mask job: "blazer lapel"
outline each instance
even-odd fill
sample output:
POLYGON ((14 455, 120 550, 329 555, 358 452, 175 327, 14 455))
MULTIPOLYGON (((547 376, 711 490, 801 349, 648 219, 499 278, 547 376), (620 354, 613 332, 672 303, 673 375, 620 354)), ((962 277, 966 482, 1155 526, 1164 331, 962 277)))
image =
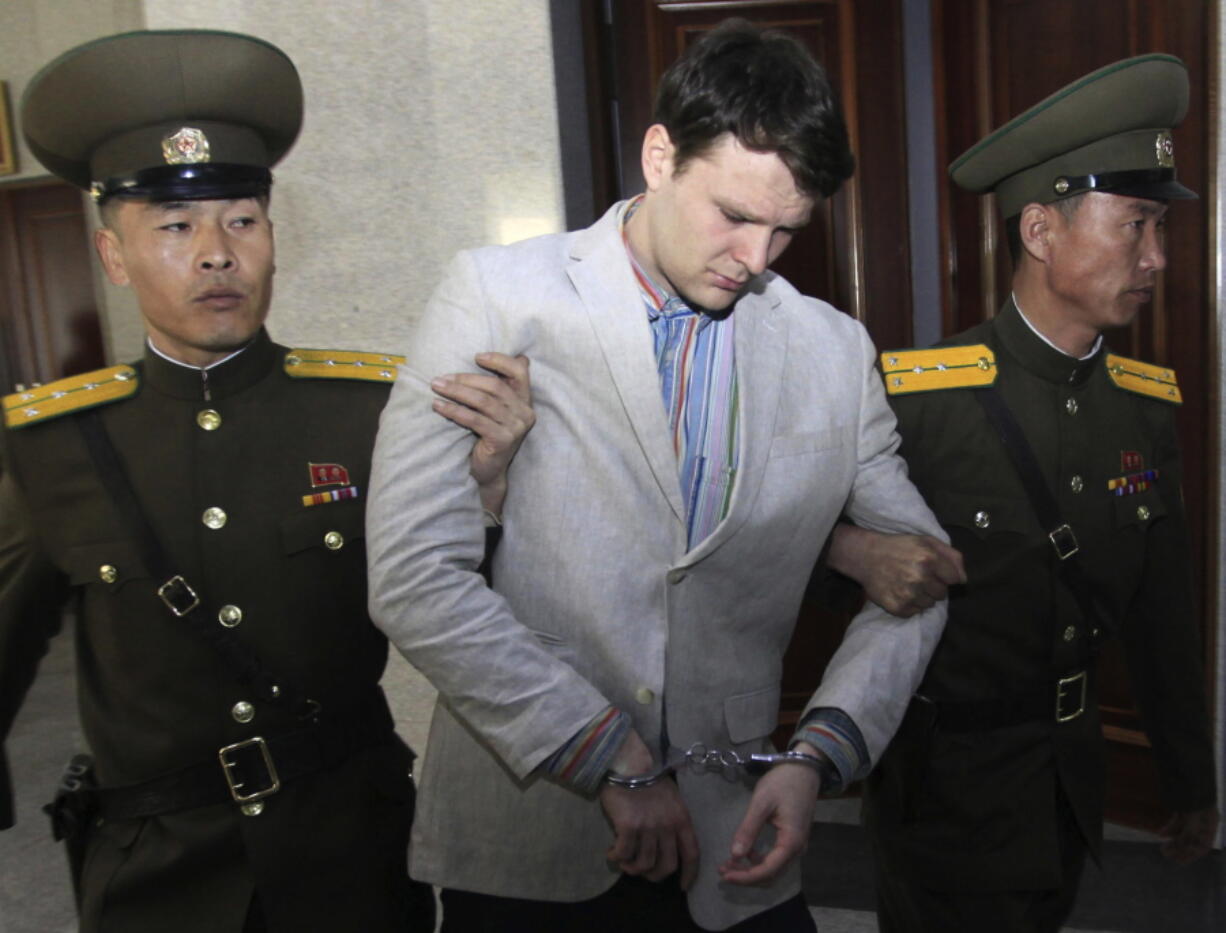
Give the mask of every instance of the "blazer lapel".
POLYGON ((706 557, 737 532, 751 514, 762 480, 772 441, 786 355, 788 330, 786 316, 778 313, 778 299, 764 291, 746 293, 734 309, 735 327, 734 340, 741 409, 738 465, 728 514, 712 533, 687 555, 687 564, 706 557))
POLYGON ((684 528, 685 520, 676 455, 673 450, 644 306, 624 251, 616 220, 619 206, 615 205, 598 223, 574 237, 568 274, 587 312, 621 402, 645 458, 666 501, 684 528))

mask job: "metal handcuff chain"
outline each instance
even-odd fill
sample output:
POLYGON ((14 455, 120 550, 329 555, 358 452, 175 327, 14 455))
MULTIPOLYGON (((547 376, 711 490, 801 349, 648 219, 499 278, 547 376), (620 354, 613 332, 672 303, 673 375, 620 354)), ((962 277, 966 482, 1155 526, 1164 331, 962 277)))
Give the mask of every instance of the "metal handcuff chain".
POLYGON ((667 762, 653 771, 638 775, 623 775, 610 771, 604 777, 605 783, 624 789, 634 790, 648 788, 681 769, 702 773, 718 773, 732 780, 739 774, 760 775, 778 764, 797 763, 813 768, 820 773, 824 765, 822 758, 797 751, 742 755, 731 749, 711 748, 700 742, 691 745, 679 760, 667 762))

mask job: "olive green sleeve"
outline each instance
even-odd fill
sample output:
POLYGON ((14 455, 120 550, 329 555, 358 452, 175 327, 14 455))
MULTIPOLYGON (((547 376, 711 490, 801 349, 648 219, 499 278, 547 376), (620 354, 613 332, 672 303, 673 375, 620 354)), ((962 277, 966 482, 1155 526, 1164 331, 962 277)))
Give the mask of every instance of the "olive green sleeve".
MULTIPOLYGON (((1148 528, 1142 585, 1127 610, 1121 634, 1143 723, 1155 754, 1165 804, 1175 811, 1192 811, 1212 806, 1216 795, 1203 662, 1204 649, 1193 598, 1189 537, 1182 499, 1182 471, 1172 416, 1163 410, 1155 466, 1160 470, 1158 485, 1168 514, 1148 528)), ((1153 403, 1146 403, 1149 417, 1155 417, 1153 403)))
MULTIPOLYGON (((47 650, 48 640, 60 629, 62 608, 68 593, 67 581, 39 549, 33 522, 26 503, 11 472, 0 468, 0 743, 7 736, 21 704, 34 678, 39 662, 47 650)), ((0 829, 8 828, 14 821, 11 781, 6 759, 0 746, 0 829)))

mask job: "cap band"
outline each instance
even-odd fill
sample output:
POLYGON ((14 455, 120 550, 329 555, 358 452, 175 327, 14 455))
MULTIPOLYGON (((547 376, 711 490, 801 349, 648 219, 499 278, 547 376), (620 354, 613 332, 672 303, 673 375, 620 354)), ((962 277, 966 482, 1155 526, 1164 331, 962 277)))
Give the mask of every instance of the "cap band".
POLYGON ((89 190, 94 201, 100 204, 114 196, 140 197, 159 201, 221 199, 251 197, 267 194, 272 184, 272 174, 269 169, 259 166, 218 163, 199 163, 195 164, 156 166, 128 174, 109 178, 102 182, 94 181, 89 190))
POLYGON ((1143 186, 1163 184, 1175 180, 1175 170, 1166 168, 1121 171, 1075 176, 1061 176, 1054 181, 1053 190, 1060 195, 1073 194, 1090 190, 1110 191, 1115 188, 1143 186))

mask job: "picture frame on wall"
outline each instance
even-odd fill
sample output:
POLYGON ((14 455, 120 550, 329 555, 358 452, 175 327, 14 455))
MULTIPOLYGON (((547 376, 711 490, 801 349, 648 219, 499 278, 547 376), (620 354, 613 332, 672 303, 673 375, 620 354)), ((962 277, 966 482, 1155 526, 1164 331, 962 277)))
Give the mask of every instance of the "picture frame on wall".
POLYGON ((7 82, 0 81, 0 176, 17 173, 17 158, 13 135, 13 129, 8 102, 8 91, 7 82))

